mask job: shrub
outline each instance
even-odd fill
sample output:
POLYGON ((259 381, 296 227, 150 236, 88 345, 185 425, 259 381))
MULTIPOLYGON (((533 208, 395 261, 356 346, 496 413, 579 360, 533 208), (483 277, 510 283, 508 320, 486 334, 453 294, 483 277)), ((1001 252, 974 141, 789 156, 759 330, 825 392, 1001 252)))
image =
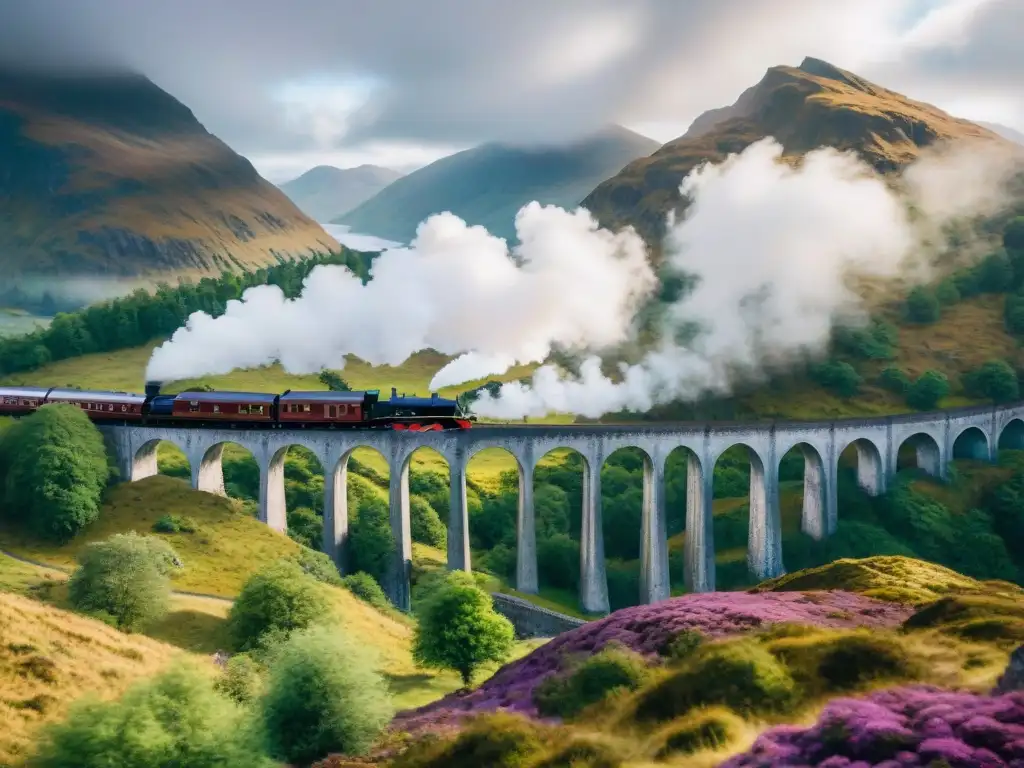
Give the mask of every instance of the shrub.
POLYGON ((961 299, 960 291, 954 279, 945 279, 936 286, 935 293, 937 299, 942 306, 949 306, 958 303, 961 299))
POLYGON ((567 674, 549 677, 534 691, 534 699, 540 713, 545 716, 568 718, 576 716, 586 708, 602 700, 614 690, 637 690, 649 677, 649 670, 642 656, 618 644, 611 643, 597 653, 585 660, 567 674))
POLYGON ((912 322, 922 324, 929 324, 938 321, 941 315, 940 303, 934 292, 924 286, 918 286, 909 293, 905 303, 905 314, 907 319, 912 322))
POLYGON ((687 629, 674 634, 661 651, 662 655, 673 661, 681 661, 690 657, 703 643, 704 637, 699 631, 687 629))
POLYGON ((103 542, 93 543, 84 548, 78 557, 79 567, 69 581, 69 600, 77 610, 89 613, 104 613, 110 616, 118 628, 126 630, 137 629, 165 614, 167 610, 170 594, 169 574, 177 559, 171 547, 161 539, 129 533, 115 535, 103 542))
POLYGON ((36 768, 151 768, 155 766, 186 766, 198 768, 269 768, 273 765, 265 756, 239 708, 226 698, 215 693, 208 675, 188 667, 173 669, 154 680, 138 684, 117 701, 86 701, 74 705, 63 723, 44 726, 36 753, 28 763, 36 768))
POLYGON ((434 508, 426 500, 419 496, 413 496, 410 500, 410 518, 411 536, 414 541, 433 547, 442 548, 446 546, 447 538, 447 530, 434 508))
POLYGON ((296 563, 280 560, 253 574, 245 583, 228 616, 228 627, 234 648, 239 651, 245 651, 259 647, 261 639, 268 634, 286 636, 295 630, 306 628, 323 617, 328 611, 329 607, 315 580, 308 576, 296 563))
POLYGON ((910 380, 906 373, 900 369, 892 366, 889 366, 882 370, 879 376, 878 382, 881 387, 889 391, 899 394, 904 394, 910 385, 910 380))
POLYGON ((787 669, 762 646, 749 639, 704 645, 680 671, 642 692, 637 708, 637 719, 644 721, 667 721, 686 714, 697 706, 722 705, 742 714, 778 711, 788 708, 795 700, 795 684, 787 669))
POLYGON ((977 276, 979 290, 983 293, 1002 293, 1011 289, 1014 281, 1014 270, 1006 251, 1000 250, 985 257, 975 268, 977 276))
POLYGON ((602 742, 589 739, 576 739, 567 746, 555 752, 555 754, 535 764, 535 768, 564 768, 568 766, 572 768, 618 768, 623 764, 623 760, 611 746, 602 742))
POLYGON ((1017 399, 1020 393, 1019 384, 1015 370, 1004 360, 993 360, 985 363, 977 369, 966 374, 963 381, 965 390, 971 396, 980 398, 989 399, 996 403, 1008 402, 1017 399))
POLYGON ((380 582, 386 578, 395 547, 395 543, 391 529, 388 505, 376 495, 364 497, 360 502, 357 513, 350 526, 349 546, 348 550, 353 571, 364 571, 380 582))
POLYGON ((685 717, 665 735, 663 744, 655 756, 661 761, 678 755, 690 755, 703 750, 717 750, 727 745, 745 730, 743 721, 727 710, 716 707, 710 709, 696 712, 685 717))
POLYGON ((842 361, 827 361, 811 368, 811 376, 817 383, 843 397, 852 397, 856 395, 862 382, 862 378, 850 364, 842 361))
POLYGON ((835 333, 835 344, 837 349, 858 358, 868 360, 889 359, 893 356, 895 347, 898 342, 898 332, 892 325, 883 320, 875 318, 866 328, 857 328, 839 327, 835 333))
POLYGON ((314 549, 321 544, 323 533, 323 520, 316 512, 307 507, 298 507, 293 509, 289 509, 286 516, 287 528, 287 533, 290 538, 306 548, 314 549))
POLYGON ((822 693, 835 693, 853 691, 875 681, 905 681, 919 678, 922 672, 920 665, 898 638, 885 634, 861 632, 838 634, 829 632, 802 637, 792 637, 778 640, 770 646, 773 653, 788 665, 792 673, 806 690, 822 693))
POLYGON ((276 759, 305 765, 332 752, 354 755, 366 753, 393 717, 394 711, 386 686, 365 646, 329 627, 315 627, 292 635, 274 659, 269 672, 266 692, 259 702, 269 753, 276 759))
POLYGON ((947 377, 939 371, 929 370, 924 373, 912 384, 906 390, 906 401, 909 406, 917 410, 927 411, 935 408, 939 403, 949 392, 949 383, 947 377))
POLYGON ((514 641, 514 631, 510 622, 494 611, 491 597, 466 579, 473 579, 469 574, 448 574, 442 584, 427 596, 422 607, 418 612, 419 623, 416 629, 413 652, 415 661, 423 666, 458 671, 466 687, 470 684, 474 673, 480 665, 492 661, 499 662, 507 658, 514 641))
POLYGON ((288 559, 298 565, 302 571, 317 581, 333 586, 342 586, 342 579, 337 567, 328 554, 304 547, 297 555, 293 555, 288 559))
POLYGON ((76 407, 62 404, 44 406, 31 415, 20 420, 4 434, 2 463, 6 466, 5 499, 6 509, 38 536, 60 542, 67 542, 98 517, 101 496, 110 474, 102 436, 83 411, 76 407))
POLYGON ((167 534, 182 533, 193 533, 197 531, 198 527, 197 523, 190 517, 170 514, 165 514, 158 519, 152 527, 154 532, 167 534))
POLYGON ((496 713, 477 717, 452 740, 442 744, 429 745, 419 750, 415 748, 398 764, 405 768, 483 768, 523 768, 541 753, 545 746, 540 727, 521 716, 503 713, 496 713))
POLYGON ((1004 324, 1006 329, 1009 333, 1017 335, 1024 334, 1024 295, 1017 294, 1007 296, 1004 306, 1004 324))
POLYGON ((259 695, 263 682, 262 667, 248 654, 235 654, 228 660, 222 673, 215 683, 214 688, 220 693, 239 704, 248 704, 259 695))
POLYGON ((510 578, 515 577, 517 566, 517 553, 516 549, 505 544, 501 543, 485 554, 482 567, 492 574, 499 577, 510 578))
POLYGON ((547 586, 564 589, 575 590, 579 585, 580 545, 567 534, 559 533, 538 542, 538 572, 541 582, 547 586))
POLYGON ((345 576, 342 580, 342 585, 358 598, 378 609, 384 611, 391 609, 392 607, 380 585, 368 573, 358 572, 345 576))

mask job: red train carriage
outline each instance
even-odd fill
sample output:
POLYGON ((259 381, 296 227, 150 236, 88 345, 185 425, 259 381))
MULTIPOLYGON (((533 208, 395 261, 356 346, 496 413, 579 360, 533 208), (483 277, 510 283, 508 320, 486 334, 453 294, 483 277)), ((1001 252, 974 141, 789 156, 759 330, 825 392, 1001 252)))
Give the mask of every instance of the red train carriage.
POLYGON ((306 424, 318 426, 333 424, 357 424, 369 418, 367 399, 367 393, 360 392, 310 391, 293 391, 289 390, 278 398, 278 420, 283 425, 306 424))
POLYGON ((245 422, 273 422, 275 418, 275 402, 278 396, 265 393, 223 392, 183 392, 174 397, 172 411, 173 418, 203 421, 245 422))
POLYGON ((34 411, 45 402, 45 398, 50 388, 11 386, 13 387, 0 387, 0 415, 20 415, 30 413, 34 411))
POLYGON ((45 404, 66 403, 77 406, 88 414, 93 420, 141 420, 143 415, 143 406, 147 400, 144 394, 109 392, 54 388, 50 390, 46 396, 45 404))

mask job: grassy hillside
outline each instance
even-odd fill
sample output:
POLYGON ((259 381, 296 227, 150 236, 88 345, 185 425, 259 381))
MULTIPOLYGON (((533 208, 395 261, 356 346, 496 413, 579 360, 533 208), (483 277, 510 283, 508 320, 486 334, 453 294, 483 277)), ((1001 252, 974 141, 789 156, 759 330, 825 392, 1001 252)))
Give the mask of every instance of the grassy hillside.
MULTIPOLYGON (((102 623, 0 589, 0 765, 14 764, 30 745, 33 731, 42 723, 60 719, 72 701, 87 693, 104 698, 113 698, 135 682, 189 656, 172 646, 141 636, 124 634, 102 623)), ((0 587, 9 571, 4 558, 0 557, 0 587)))
POLYGON ((358 207, 334 219, 334 223, 349 225, 354 231, 400 242, 410 242, 420 223, 431 214, 449 211, 471 224, 484 225, 492 235, 515 241, 514 217, 522 206, 534 200, 567 208, 575 207, 599 182, 616 173, 632 160, 649 155, 659 146, 656 142, 617 126, 612 126, 590 137, 563 147, 522 148, 488 144, 443 158, 395 182, 358 207))
POLYGON ((306 172, 297 178, 279 185, 280 189, 308 216, 319 222, 328 222, 358 206, 375 195, 402 176, 400 172, 374 165, 363 165, 355 168, 341 169, 329 166, 318 166, 306 172))
POLYGON ((189 109, 142 76, 128 74, 75 77, 0 70, 0 154, 8 169, 0 185, 0 248, 8 288, 18 283, 28 292, 48 291, 55 297, 70 290, 51 278, 94 277, 137 280, 168 274, 212 274, 338 248, 335 241, 291 203, 283 193, 260 177, 250 163, 204 129, 189 109))

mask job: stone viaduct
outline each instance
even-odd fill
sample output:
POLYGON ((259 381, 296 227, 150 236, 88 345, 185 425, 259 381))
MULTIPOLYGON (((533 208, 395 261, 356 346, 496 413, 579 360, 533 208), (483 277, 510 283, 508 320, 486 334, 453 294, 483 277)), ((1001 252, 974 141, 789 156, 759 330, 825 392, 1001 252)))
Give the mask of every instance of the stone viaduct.
POLYGON ((751 460, 748 566, 760 579, 784 573, 780 523, 778 470, 782 457, 797 447, 805 458, 802 529, 815 538, 827 537, 837 526, 837 468, 840 455, 852 446, 856 451, 858 483, 871 494, 880 494, 896 471, 898 452, 907 442, 914 447, 918 467, 942 479, 952 458, 994 460, 1000 448, 1024 449, 1024 402, 1009 406, 972 408, 874 418, 814 422, 696 423, 662 423, 618 425, 514 426, 482 425, 463 431, 421 433, 300 429, 229 430, 181 427, 103 426, 124 480, 135 481, 157 473, 157 444, 164 439, 181 448, 191 463, 193 488, 224 495, 221 457, 225 443, 235 443, 251 451, 260 469, 259 519, 276 529, 285 531, 284 456, 291 445, 303 446, 316 454, 325 470, 324 549, 344 569, 348 521, 346 484, 348 458, 358 446, 377 449, 390 466, 390 521, 397 546, 387 590, 397 606, 408 609, 410 601, 411 543, 408 479, 412 454, 426 446, 441 454, 450 466, 451 490, 448 529, 448 568, 469 570, 470 556, 466 488, 466 465, 474 454, 485 448, 503 448, 517 460, 519 475, 517 589, 527 593, 537 592, 538 581, 532 475, 539 459, 556 448, 576 449, 584 458, 579 601, 586 612, 605 613, 609 610, 601 511, 600 469, 612 452, 625 447, 640 449, 645 457, 643 508, 641 602, 653 602, 669 597, 668 551, 664 492, 666 459, 674 449, 687 450, 685 584, 691 591, 713 591, 715 584, 711 478, 717 459, 733 445, 747 446, 751 460))

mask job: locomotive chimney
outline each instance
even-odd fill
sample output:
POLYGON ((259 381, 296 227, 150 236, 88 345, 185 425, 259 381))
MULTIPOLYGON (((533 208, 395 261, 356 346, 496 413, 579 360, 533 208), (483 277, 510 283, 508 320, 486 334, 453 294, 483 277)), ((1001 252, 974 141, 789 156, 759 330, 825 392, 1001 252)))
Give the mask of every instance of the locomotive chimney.
POLYGON ((162 386, 162 382, 154 381, 150 381, 145 383, 145 394, 148 399, 150 399, 158 395, 162 386))
POLYGON ((393 399, 397 399, 397 389, 396 387, 392 387, 391 392, 391 398, 393 399))

